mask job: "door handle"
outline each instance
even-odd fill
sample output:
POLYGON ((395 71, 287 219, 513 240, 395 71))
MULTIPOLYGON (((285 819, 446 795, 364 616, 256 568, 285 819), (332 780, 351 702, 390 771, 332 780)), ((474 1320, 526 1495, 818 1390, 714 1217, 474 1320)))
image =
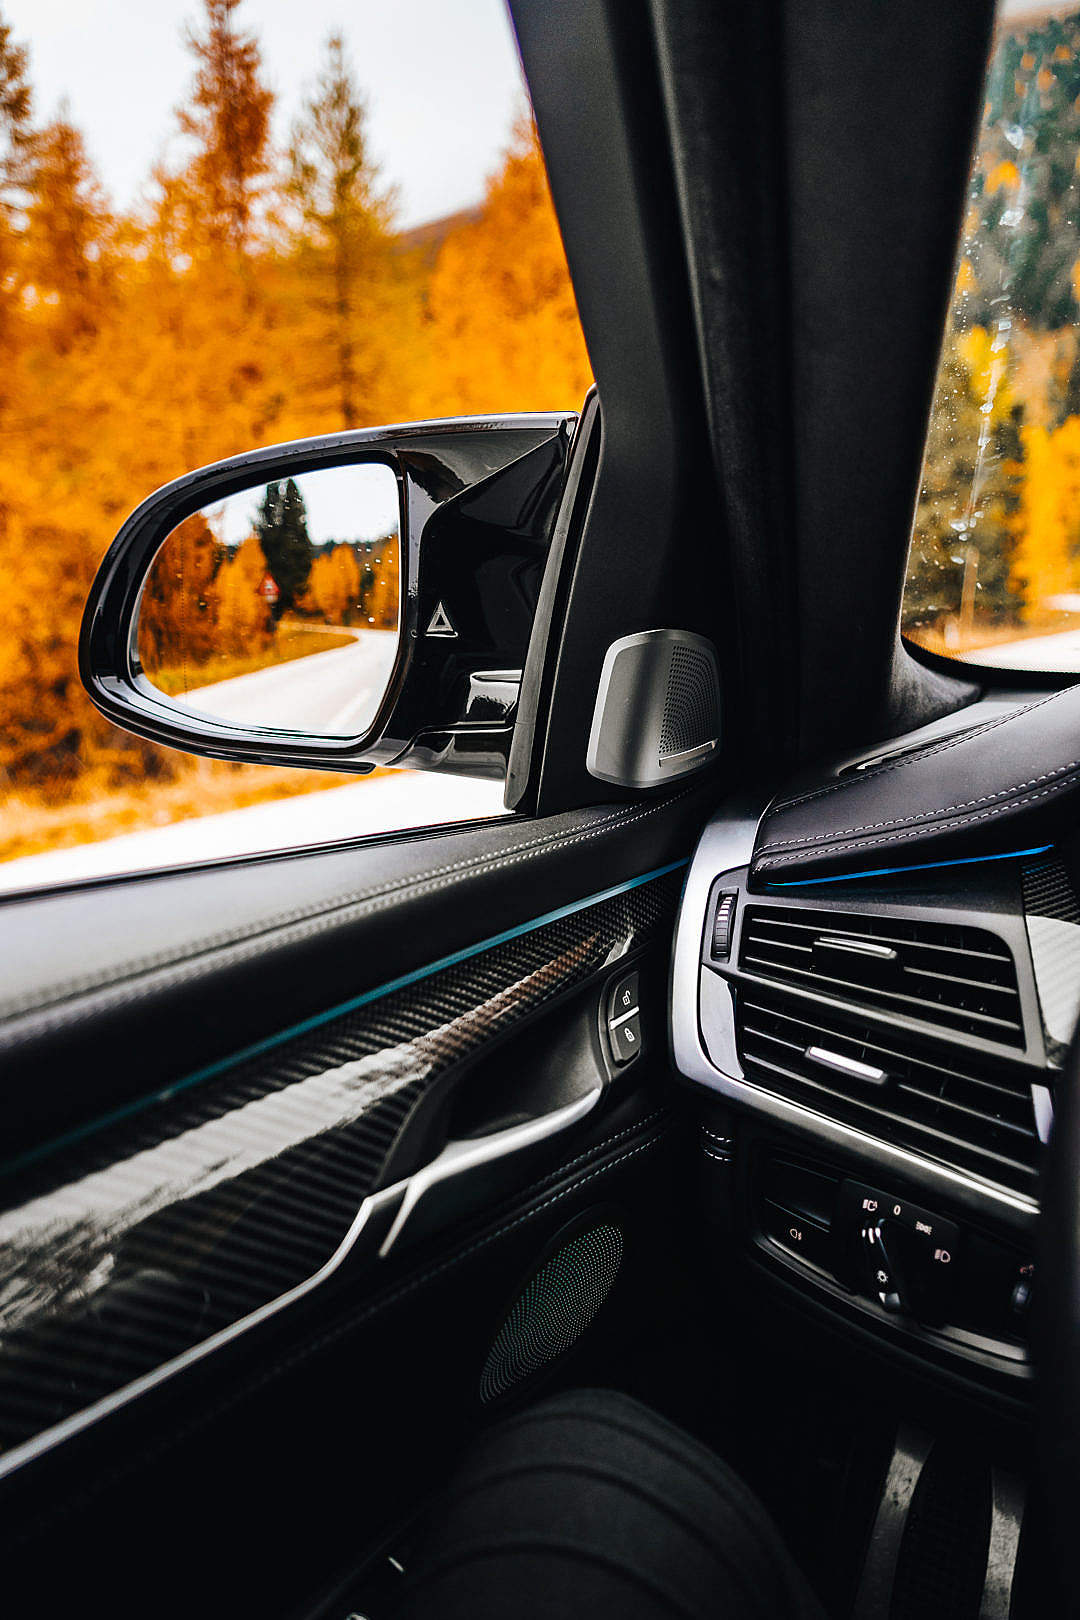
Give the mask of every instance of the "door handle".
POLYGON ((403 1197, 391 1226, 379 1250, 379 1258, 385 1258, 390 1252, 419 1202, 435 1186, 479 1166, 489 1163, 555 1136, 589 1114, 603 1095, 603 1085, 598 1085, 570 1103, 544 1114, 480 1137, 450 1140, 432 1161, 398 1184, 403 1191, 403 1197))

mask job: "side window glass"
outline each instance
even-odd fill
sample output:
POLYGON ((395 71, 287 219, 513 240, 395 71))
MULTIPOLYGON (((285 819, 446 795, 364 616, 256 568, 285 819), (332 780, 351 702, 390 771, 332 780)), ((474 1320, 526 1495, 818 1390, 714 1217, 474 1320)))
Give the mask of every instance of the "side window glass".
MULTIPOLYGON (((379 771, 368 777, 198 759, 133 737, 103 720, 82 691, 75 660, 81 611, 98 563, 125 514, 156 487, 198 466, 266 444, 344 429, 449 415, 578 409, 592 379, 541 155, 504 0, 420 5, 406 53, 390 8, 363 0, 343 33, 330 0, 290 9, 264 0, 172 0, 85 30, 25 0, 0 0, 0 563, 0 892, 503 812, 501 784, 432 774, 379 771)), ((380 650, 397 621, 400 584, 395 523, 367 493, 348 517, 322 502, 317 475, 308 488, 267 487, 261 507, 195 514, 176 545, 184 560, 186 641, 175 645, 176 586, 163 567, 147 597, 140 657, 161 690, 227 706, 242 676, 248 693, 272 694, 274 664, 309 659, 308 700, 330 728, 342 709, 340 682, 361 665, 374 695, 380 650)))
POLYGON ((1080 671, 1080 5, 1001 0, 967 202, 957 273, 937 383, 904 597, 903 630, 909 640, 937 654, 1006 670, 1080 671))

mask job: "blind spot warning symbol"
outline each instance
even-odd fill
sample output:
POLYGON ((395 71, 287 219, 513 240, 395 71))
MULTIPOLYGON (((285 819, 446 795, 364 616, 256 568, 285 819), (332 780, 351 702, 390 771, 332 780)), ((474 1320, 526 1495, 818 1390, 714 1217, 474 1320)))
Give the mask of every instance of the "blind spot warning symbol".
POLYGON ((456 638, 458 633, 452 623, 443 602, 440 600, 427 627, 426 635, 430 636, 451 637, 456 638))

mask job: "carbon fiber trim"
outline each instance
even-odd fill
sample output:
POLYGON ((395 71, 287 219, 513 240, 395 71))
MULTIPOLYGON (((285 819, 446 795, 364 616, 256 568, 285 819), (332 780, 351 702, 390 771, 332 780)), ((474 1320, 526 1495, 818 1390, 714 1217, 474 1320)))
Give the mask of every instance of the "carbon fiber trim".
POLYGON ((0 1456, 122 1389, 313 1278, 340 1249, 410 1110, 442 1074, 549 1002, 640 947, 659 942, 672 927, 682 874, 675 870, 514 935, 243 1062, 196 1087, 168 1092, 142 1109, 58 1150, 8 1184, 0 1223, 0 1456))

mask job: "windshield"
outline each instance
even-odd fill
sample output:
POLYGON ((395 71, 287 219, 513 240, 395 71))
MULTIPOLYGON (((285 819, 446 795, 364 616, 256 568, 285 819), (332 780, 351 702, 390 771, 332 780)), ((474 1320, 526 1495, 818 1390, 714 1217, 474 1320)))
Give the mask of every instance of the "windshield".
POLYGON ((905 636, 934 653, 1001 668, 1080 673, 1080 5, 1033 5, 1027 0, 1002 0, 990 65, 984 109, 968 192, 962 244, 937 383, 908 567, 902 620, 905 636))

